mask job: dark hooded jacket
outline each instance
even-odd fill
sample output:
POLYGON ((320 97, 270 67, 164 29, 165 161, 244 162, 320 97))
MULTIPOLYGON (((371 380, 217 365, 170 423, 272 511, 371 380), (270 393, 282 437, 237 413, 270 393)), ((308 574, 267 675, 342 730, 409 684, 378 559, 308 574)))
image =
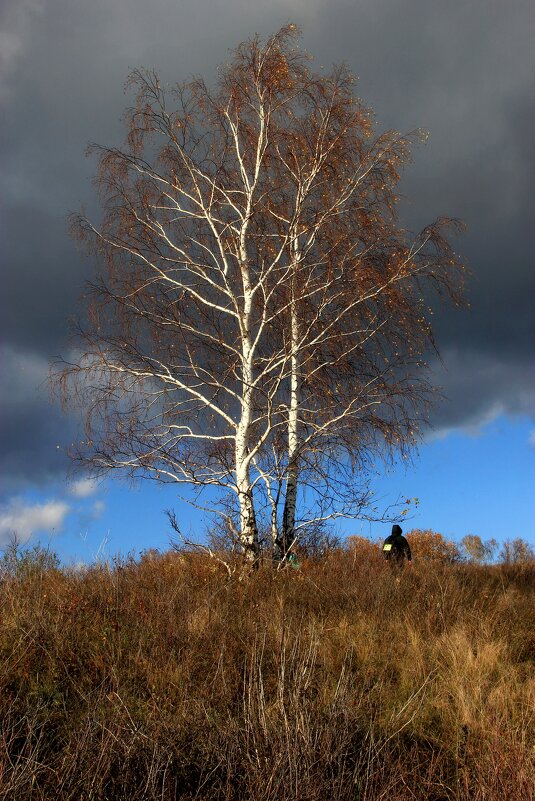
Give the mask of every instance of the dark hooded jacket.
POLYGON ((383 555, 386 560, 401 564, 406 559, 412 561, 411 549, 407 540, 402 534, 402 530, 400 526, 396 524, 392 526, 392 532, 385 540, 383 546, 383 555))

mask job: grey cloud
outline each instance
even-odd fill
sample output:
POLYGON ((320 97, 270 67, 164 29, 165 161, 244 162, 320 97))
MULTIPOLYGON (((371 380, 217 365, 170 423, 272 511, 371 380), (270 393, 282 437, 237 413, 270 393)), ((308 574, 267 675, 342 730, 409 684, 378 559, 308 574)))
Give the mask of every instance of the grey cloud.
POLYGON ((228 50, 256 31, 265 35, 291 20, 305 28, 302 45, 314 55, 316 67, 344 60, 361 79, 357 90, 377 112, 379 126, 408 131, 421 126, 431 131, 428 145, 418 148, 403 180, 403 220, 416 229, 440 214, 462 217, 469 229, 456 248, 466 256, 474 274, 469 286, 470 313, 436 308, 436 328, 447 371, 436 376, 449 400, 436 409, 433 420, 442 429, 481 422, 496 408, 510 414, 533 413, 534 384, 527 366, 533 362, 535 274, 531 236, 535 194, 534 169, 535 109, 532 78, 535 73, 535 7, 531 0, 448 0, 358 0, 276 0, 270 4, 243 0, 155 0, 149 5, 143 0, 6 0, 0 12, 0 110, 3 120, 0 148, 2 162, 1 259, 10 290, 2 295, 3 380, 0 408, 3 430, 0 472, 14 485, 22 480, 43 481, 66 468, 62 452, 55 451, 56 442, 68 443, 74 423, 49 404, 40 376, 46 374, 47 360, 67 350, 68 318, 94 266, 82 258, 66 234, 65 214, 83 204, 94 214, 98 213, 90 183, 95 165, 82 157, 87 141, 117 144, 123 137, 119 118, 129 101, 122 89, 130 67, 155 67, 169 83, 199 73, 213 80, 216 66, 227 58, 228 50))
POLYGON ((9 95, 11 79, 23 54, 26 36, 34 16, 39 13, 42 6, 41 0, 19 0, 19 3, 7 3, 0 7, 0 100, 9 95))
POLYGON ((14 347, 52 358, 65 349, 69 316, 73 314, 85 281, 92 273, 92 265, 78 253, 74 244, 67 239, 65 213, 55 214, 42 206, 27 202, 0 203, 1 218, 0 235, 4 243, 2 255, 5 273, 8 277, 6 290, 3 295, 0 327, 2 340, 14 347))
POLYGON ((455 428, 474 432, 500 414, 519 415, 535 418, 535 357, 527 363, 516 361, 502 360, 494 356, 482 356, 480 352, 463 349, 446 351, 443 364, 435 363, 432 367, 431 373, 434 383, 440 390, 443 400, 434 407, 431 417, 432 428, 439 436, 455 428))
POLYGON ((2 346, 0 350, 0 364, 4 378, 0 386, 0 440, 2 447, 0 454, 0 472, 2 492, 6 494, 17 491, 30 483, 43 485, 60 475, 64 476, 69 466, 64 445, 73 439, 75 427, 74 421, 64 416, 60 409, 50 404, 47 387, 48 361, 35 353, 2 346))

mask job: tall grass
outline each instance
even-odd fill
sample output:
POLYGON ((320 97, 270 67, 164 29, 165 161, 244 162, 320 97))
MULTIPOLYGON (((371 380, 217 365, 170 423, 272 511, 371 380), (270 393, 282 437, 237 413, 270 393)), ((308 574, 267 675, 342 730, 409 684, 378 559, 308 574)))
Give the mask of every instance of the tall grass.
POLYGON ((274 571, 266 566, 252 575, 230 577, 218 563, 195 553, 169 553, 76 571, 60 570, 53 561, 26 560, 3 572, 0 637, 1 669, 0 799, 58 801, 208 799, 406 801, 530 801, 535 784, 533 587, 535 564, 488 566, 419 563, 396 579, 372 549, 366 556, 338 549, 319 562, 304 562, 300 571, 274 571))

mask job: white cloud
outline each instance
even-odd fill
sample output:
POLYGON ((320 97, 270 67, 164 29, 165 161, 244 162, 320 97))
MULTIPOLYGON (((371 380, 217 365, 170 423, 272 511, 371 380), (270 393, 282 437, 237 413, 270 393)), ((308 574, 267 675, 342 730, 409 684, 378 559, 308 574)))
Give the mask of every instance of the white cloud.
POLYGON ((69 494, 76 498, 86 498, 94 494, 98 491, 99 485, 96 480, 88 478, 83 478, 73 483, 69 488, 69 494))
POLYGON ((66 502, 53 500, 40 504, 34 504, 26 503, 20 499, 13 499, 8 503, 0 508, 0 545, 5 544, 14 533, 19 541, 26 542, 34 533, 55 533, 61 529, 65 518, 71 508, 66 502))
POLYGON ((92 515, 93 519, 98 519, 102 515, 105 510, 105 504, 102 500, 98 500, 93 503, 92 509, 92 515))

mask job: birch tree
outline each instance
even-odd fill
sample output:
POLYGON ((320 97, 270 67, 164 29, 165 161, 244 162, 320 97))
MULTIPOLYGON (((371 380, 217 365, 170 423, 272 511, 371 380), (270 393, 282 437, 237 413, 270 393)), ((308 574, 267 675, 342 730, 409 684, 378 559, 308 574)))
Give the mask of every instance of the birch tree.
POLYGON ((369 496, 362 490, 371 459, 411 446, 417 438, 417 423, 429 398, 422 357, 434 343, 423 296, 428 282, 457 301, 458 277, 462 268, 446 240, 451 221, 441 219, 413 238, 398 224, 396 187, 414 137, 390 132, 377 136, 371 113, 354 94, 354 79, 344 67, 317 75, 295 41, 298 31, 290 24, 264 43, 257 37, 237 47, 212 90, 201 79, 165 88, 156 73, 135 70, 127 81, 137 100, 126 116, 128 135, 124 148, 92 147, 100 162, 96 181, 103 204, 103 219, 97 224, 77 214, 72 230, 96 252, 104 267, 102 278, 90 287, 85 325, 77 327, 77 359, 63 366, 59 376, 66 399, 81 405, 86 413, 86 435, 75 456, 95 473, 115 470, 164 482, 210 489, 226 498, 220 512, 250 561, 259 557, 258 520, 269 527, 274 547, 284 554, 306 524, 360 514, 369 496))

